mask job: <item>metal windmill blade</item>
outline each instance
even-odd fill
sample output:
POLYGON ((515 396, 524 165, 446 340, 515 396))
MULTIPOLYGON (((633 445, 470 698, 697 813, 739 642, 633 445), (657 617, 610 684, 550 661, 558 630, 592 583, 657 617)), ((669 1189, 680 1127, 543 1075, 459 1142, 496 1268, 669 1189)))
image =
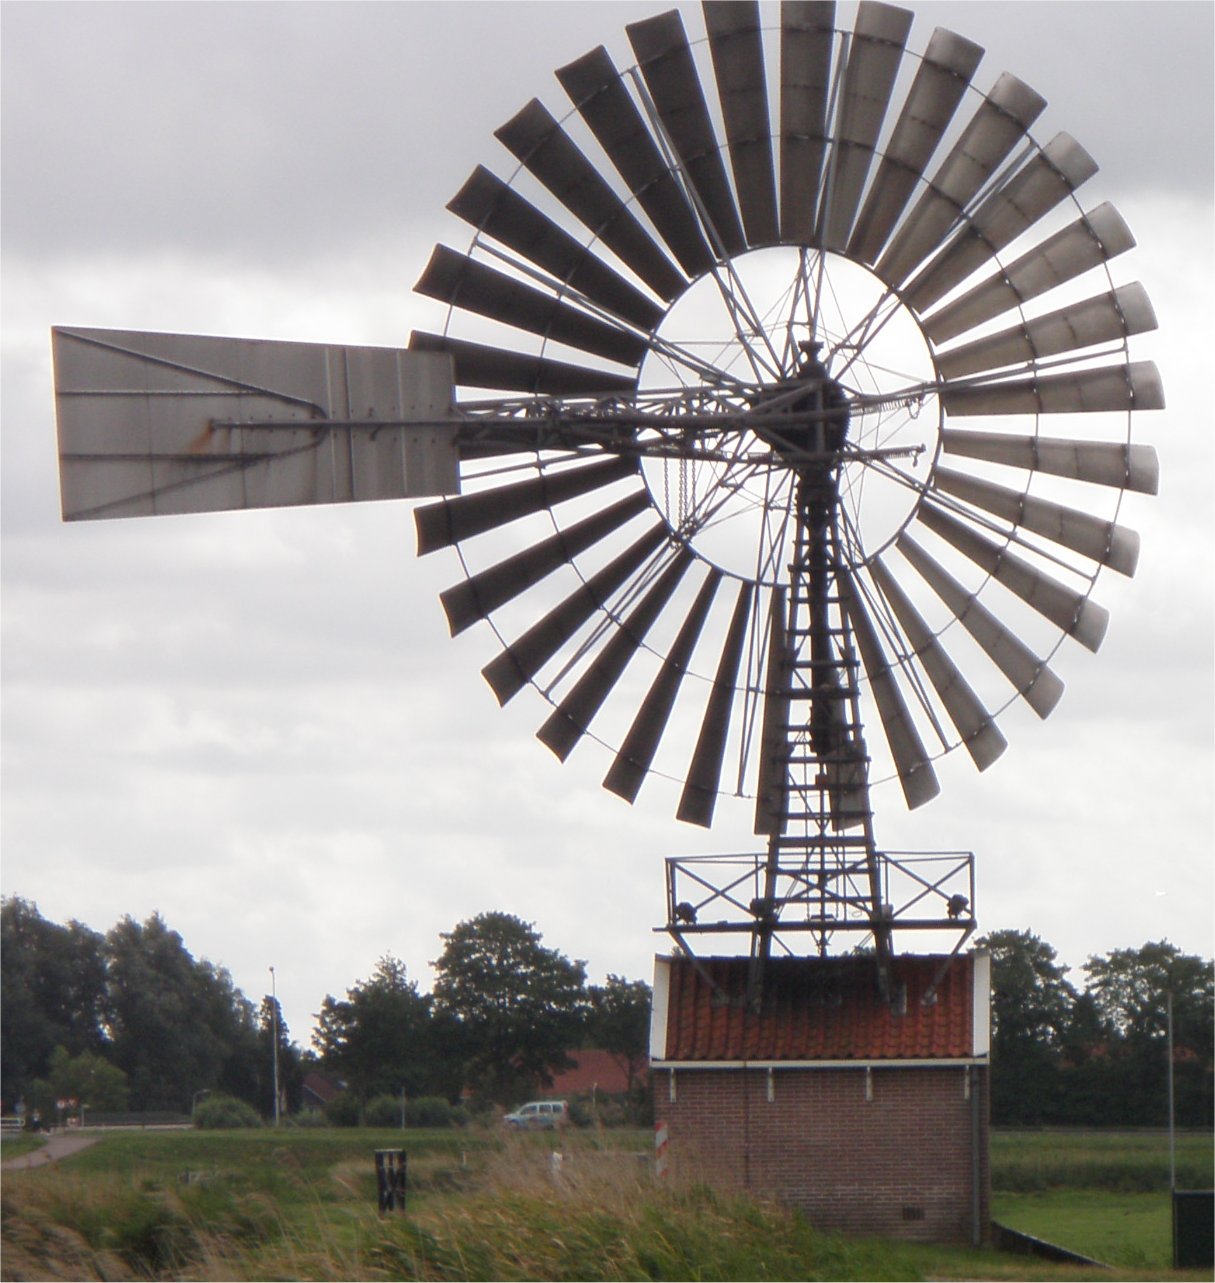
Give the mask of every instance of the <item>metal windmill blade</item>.
POLYGON ((1045 101, 1007 73, 979 87, 983 50, 951 31, 918 38, 910 9, 862 0, 848 28, 828 0, 706 3, 702 38, 673 10, 627 27, 635 65, 622 70, 598 47, 555 73, 567 101, 553 108, 533 98, 497 130, 498 158, 478 166, 449 203, 467 246, 437 245, 415 288, 447 313, 402 351, 61 329, 54 335, 65 518, 444 495, 416 512, 420 553, 455 549, 465 576, 441 597, 453 634, 487 621, 502 643, 483 673, 502 704, 532 686, 547 704, 538 737, 563 761, 589 738, 609 746, 604 786, 631 803, 655 774, 676 781, 678 819, 709 827, 722 794, 750 798, 765 851, 715 885, 688 868, 669 869, 668 926, 681 943, 719 911, 750 932, 756 979, 777 935, 805 930, 822 949, 839 930, 871 932, 881 960, 896 926, 973 930, 973 887, 964 868, 930 876, 902 911, 888 888, 893 863, 875 844, 871 788, 889 779, 914 809, 940 792, 934 761, 958 747, 983 771, 1006 749, 998 718, 1019 699, 1044 718, 1063 693, 1053 657, 1065 644, 1098 649, 1108 618, 1091 593, 1103 568, 1133 574, 1139 541, 1117 520, 1124 491, 1156 492, 1155 452, 1131 439, 1136 413, 1164 405, 1156 368, 1131 357, 1130 338, 1156 326, 1145 290, 1113 282, 1109 266, 1134 240, 1108 204, 1086 209, 1077 194, 1097 165, 1071 136, 1033 137, 1045 101))

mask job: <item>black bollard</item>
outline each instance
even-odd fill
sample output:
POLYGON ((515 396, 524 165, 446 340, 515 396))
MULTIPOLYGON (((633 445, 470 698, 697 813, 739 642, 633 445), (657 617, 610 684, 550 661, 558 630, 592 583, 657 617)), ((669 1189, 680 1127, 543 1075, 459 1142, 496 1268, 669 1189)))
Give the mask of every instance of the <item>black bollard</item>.
POLYGON ((404 1211, 406 1203, 407 1177, 407 1156, 404 1150, 377 1150, 375 1156, 379 1211, 382 1213, 393 1210, 404 1211))

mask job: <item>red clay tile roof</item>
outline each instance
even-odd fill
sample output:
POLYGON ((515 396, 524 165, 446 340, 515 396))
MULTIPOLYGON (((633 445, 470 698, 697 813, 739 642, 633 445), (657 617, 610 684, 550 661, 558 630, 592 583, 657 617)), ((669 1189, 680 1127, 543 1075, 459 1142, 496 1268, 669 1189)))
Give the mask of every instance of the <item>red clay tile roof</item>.
MULTIPOLYGON (((556 1074, 549 1089, 554 1095, 589 1093, 594 1089, 608 1095, 624 1093, 628 1088, 627 1066, 622 1059, 602 1050, 582 1050, 568 1053, 569 1058, 576 1063, 573 1068, 556 1074)), ((644 1069, 637 1075, 638 1081, 644 1081, 645 1073, 644 1069)))
POLYGON ((925 1006, 921 1001, 945 959, 935 955, 907 955, 892 959, 892 990, 906 990, 906 1004, 886 1005, 878 994, 876 964, 872 957, 770 959, 764 974, 764 1004, 759 1015, 748 1011, 745 999, 749 959, 740 958, 661 959, 670 967, 664 1059, 672 1061, 813 1061, 959 1058, 973 1056, 973 957, 966 954, 955 957, 939 986, 935 1003, 925 1006))
POLYGON ((318 1101, 325 1105, 330 1103, 345 1089, 345 1083, 331 1075, 315 1071, 307 1073, 302 1084, 305 1095, 318 1101))

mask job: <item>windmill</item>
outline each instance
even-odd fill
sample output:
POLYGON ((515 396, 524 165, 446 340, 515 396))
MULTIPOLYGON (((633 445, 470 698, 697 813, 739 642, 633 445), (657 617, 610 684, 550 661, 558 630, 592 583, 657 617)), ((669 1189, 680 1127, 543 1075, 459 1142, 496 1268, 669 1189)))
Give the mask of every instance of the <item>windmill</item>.
POLYGON ((706 41, 690 41, 676 12, 628 28, 637 66, 622 71, 598 48, 556 73, 569 102, 561 117, 534 101, 499 129, 508 178, 478 167, 449 206, 473 233, 466 250, 437 246, 417 289, 448 307, 447 321, 400 352, 61 328, 54 334, 65 518, 445 495, 416 513, 420 552, 455 549, 466 574, 442 599, 453 633, 487 621, 502 641, 484 676, 502 703, 532 685, 550 706, 538 735, 562 759, 590 736, 610 747, 605 787, 631 802, 654 773, 679 781, 678 819, 708 827, 720 793, 751 796, 759 853, 668 863, 667 928, 678 942, 741 931, 749 938, 755 1001, 770 949, 802 932, 822 951, 838 936, 872 936, 881 971, 895 929, 974 929, 970 860, 901 861, 878 847, 870 789, 889 778, 915 808, 938 792, 934 760, 959 747, 983 770, 1005 749, 997 718, 1017 700, 1046 717, 1063 689, 1049 664, 1062 645, 1099 646, 1107 618, 1090 593, 1102 568, 1133 573, 1138 540, 1117 522, 1122 492, 1156 490, 1155 454, 1130 439, 1134 412, 1163 405, 1154 367, 1130 360, 1129 337, 1155 326, 1143 289, 1114 284, 1107 264, 1134 243, 1111 207, 1084 208, 1076 194, 1096 165, 1066 134, 1040 145, 1029 132, 1045 104, 1025 83, 1005 74, 985 93, 971 86, 982 51, 948 31, 911 53, 909 11, 864 1, 846 30, 832 4, 786 3, 771 21, 751 2, 705 5, 706 41))

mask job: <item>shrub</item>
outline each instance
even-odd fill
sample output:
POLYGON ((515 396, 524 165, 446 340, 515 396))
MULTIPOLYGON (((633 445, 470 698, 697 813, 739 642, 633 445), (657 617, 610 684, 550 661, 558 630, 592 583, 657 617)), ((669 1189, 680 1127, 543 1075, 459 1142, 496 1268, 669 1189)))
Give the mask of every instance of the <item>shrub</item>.
POLYGON ((325 1113, 309 1107, 292 1116, 287 1120, 288 1126, 302 1128, 319 1128, 329 1126, 330 1122, 325 1113))
POLYGON ((213 1094, 198 1104, 194 1116, 194 1126, 204 1129, 226 1129, 260 1127, 261 1119, 254 1109, 245 1102, 229 1095, 213 1094))
POLYGON ((497 1123, 504 1111, 492 1101, 482 1096, 474 1096, 464 1101, 458 1108, 463 1109, 470 1120, 482 1125, 493 1125, 497 1123))
POLYGON ((399 1127, 401 1122, 401 1102, 399 1096, 388 1094, 381 1094, 371 1099, 367 1104, 364 1111, 364 1125, 371 1127, 382 1128, 399 1127))
POLYGON ((444 1097, 428 1096, 406 1101, 406 1122, 409 1127, 450 1127, 453 1123, 453 1111, 448 1101, 444 1097))
POLYGON ((360 1112, 358 1099, 351 1092, 343 1091, 336 1096, 325 1108, 325 1116, 331 1125, 339 1127, 352 1127, 358 1125, 360 1112))
POLYGON ((583 1095, 570 1099, 570 1111, 571 1121, 580 1128, 593 1127, 615 1128, 633 1125, 625 1096, 599 1094, 594 1098, 583 1095))
POLYGON ((576 1097, 569 1101, 570 1121, 576 1126, 582 1128, 593 1126, 600 1121, 599 1116, 602 1107, 600 1103, 598 1110, 592 1106, 590 1099, 586 1097, 576 1097))

